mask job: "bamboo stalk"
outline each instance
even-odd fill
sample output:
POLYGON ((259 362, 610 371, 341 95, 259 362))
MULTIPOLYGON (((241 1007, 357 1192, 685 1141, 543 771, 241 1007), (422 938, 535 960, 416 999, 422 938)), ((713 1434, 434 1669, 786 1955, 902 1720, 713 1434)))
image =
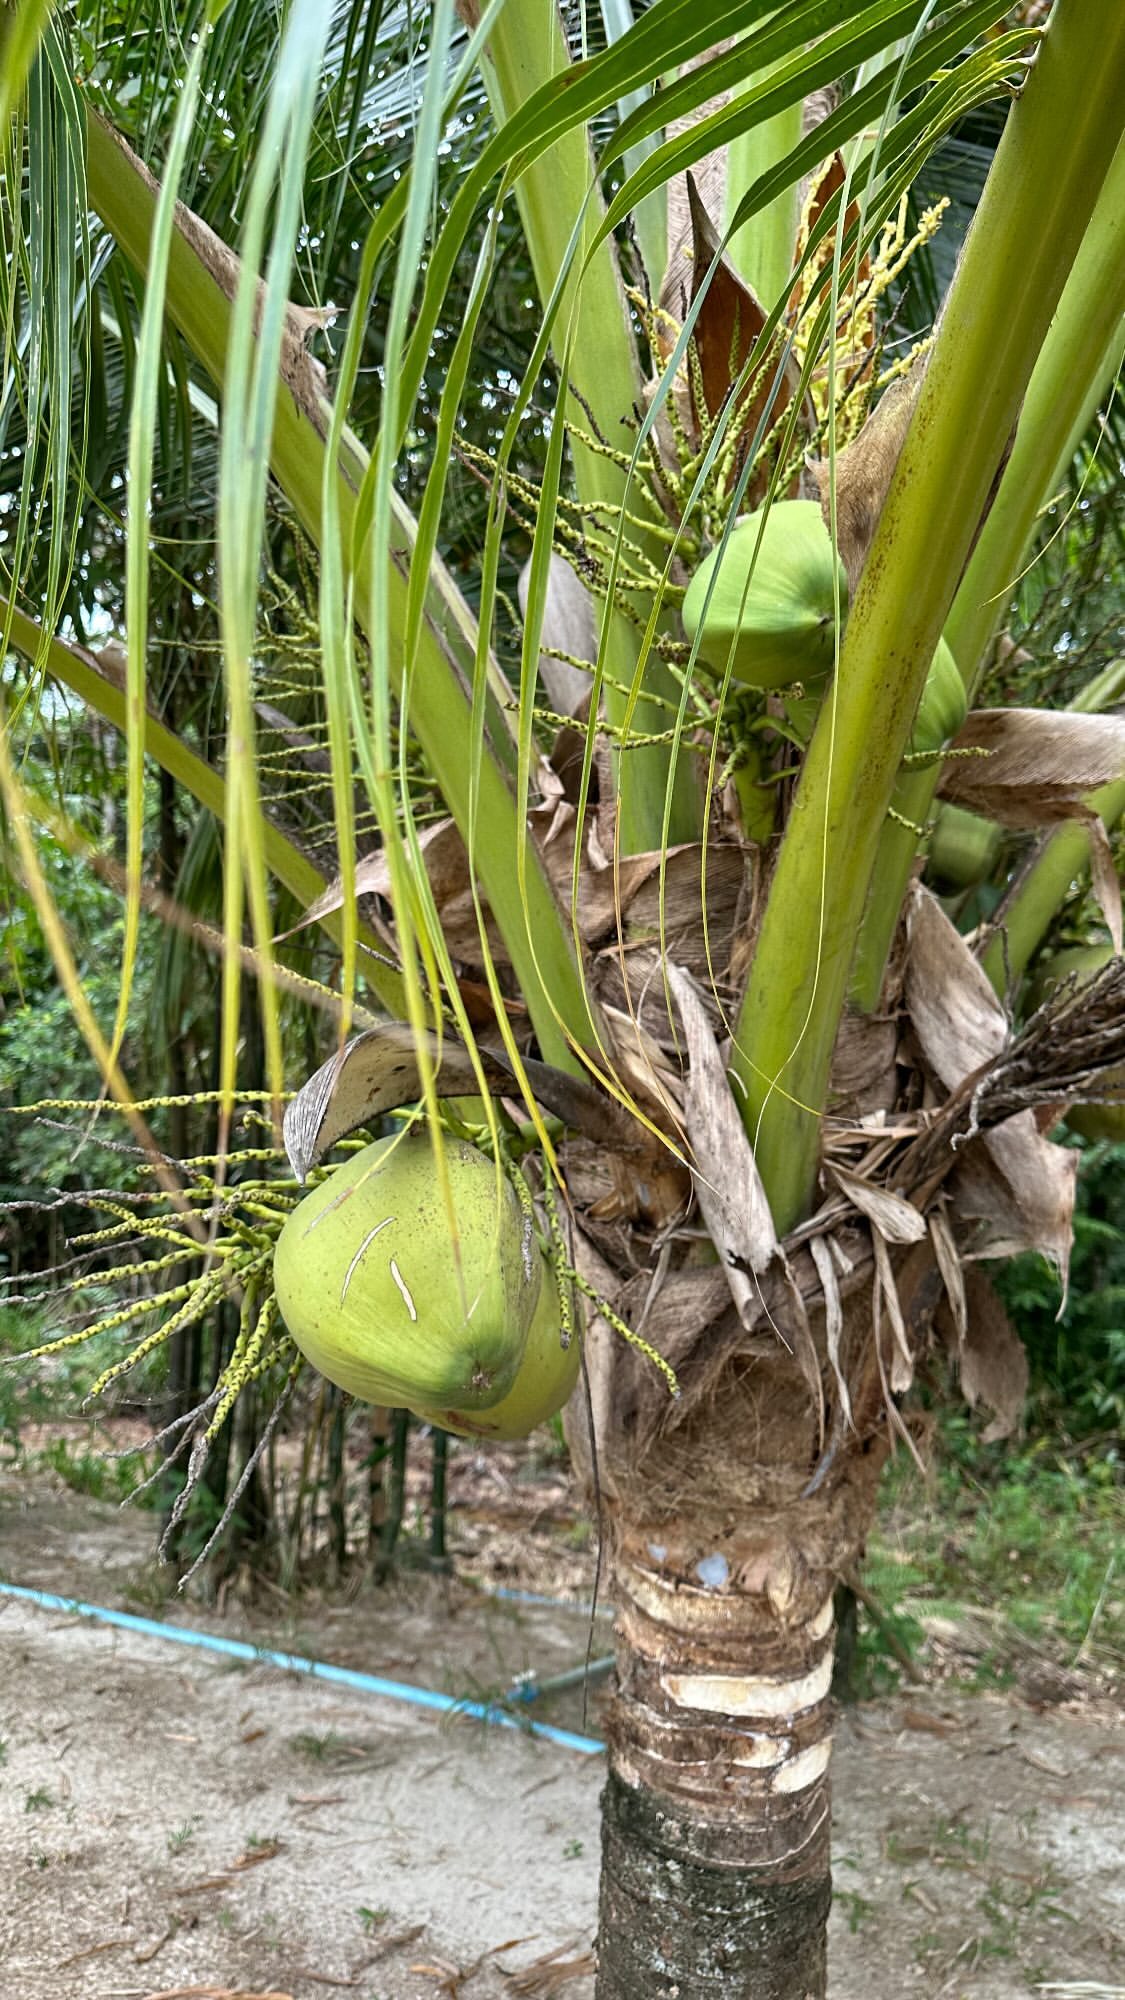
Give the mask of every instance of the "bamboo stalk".
POLYGON ((1108 18, 1082 0, 1058 0, 1035 63, 1009 118, 952 286, 926 376, 850 617, 834 694, 818 721, 787 826, 736 1035, 732 1067, 778 1230, 787 1230, 806 1212, 813 1197, 830 1063, 883 826, 925 677, 976 527, 1069 270, 1119 140, 1125 91, 1125 12, 1108 18))

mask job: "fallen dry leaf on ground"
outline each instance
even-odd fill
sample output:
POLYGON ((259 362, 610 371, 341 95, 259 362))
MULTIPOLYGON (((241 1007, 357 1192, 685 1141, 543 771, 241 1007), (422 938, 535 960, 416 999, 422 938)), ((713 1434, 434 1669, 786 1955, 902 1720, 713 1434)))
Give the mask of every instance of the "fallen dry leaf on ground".
POLYGON ((149 1944, 145 1946, 138 1946, 133 1953, 134 1962, 138 1964, 145 1964, 151 1962, 158 1954, 161 1949, 168 1943, 175 1933, 172 1927, 166 1929, 149 1944))
POLYGON ((295 2000, 293 1994, 272 1989, 264 1991, 213 1986, 190 1985, 152 1992, 144 1996, 142 2000, 295 2000))
POLYGON ((560 1947, 511 1974, 500 1968, 510 1981, 510 1990, 515 1994, 523 1996, 538 1996, 554 1994, 577 1978, 590 1976, 597 1968, 594 1954, 588 1951, 570 1958, 564 1958, 561 1953, 569 1947, 560 1947))
POLYGON ((88 1946, 73 1953, 57 1963, 56 1969, 61 1970, 88 1958, 131 1944, 134 1940, 130 1937, 115 1937, 88 1946))
POLYGON ((297 1978, 310 1980, 317 1984, 335 1988, 344 1988, 353 1989, 359 1986, 365 1969, 374 1960, 366 1957, 358 1970, 347 1976, 334 1976, 315 1971, 306 1966, 302 1965, 295 1968, 295 1974, 297 1978))
POLYGON ((900 1718, 901 1725, 904 1729, 918 1731, 944 1737, 964 1733, 964 1725, 954 1718, 942 1717, 914 1708, 907 1708, 902 1711, 900 1718))
POLYGON ((254 1844, 243 1851, 231 1865, 231 1872, 247 1870, 275 1857, 283 1851, 284 1845, 282 1841, 275 1839, 254 1844))

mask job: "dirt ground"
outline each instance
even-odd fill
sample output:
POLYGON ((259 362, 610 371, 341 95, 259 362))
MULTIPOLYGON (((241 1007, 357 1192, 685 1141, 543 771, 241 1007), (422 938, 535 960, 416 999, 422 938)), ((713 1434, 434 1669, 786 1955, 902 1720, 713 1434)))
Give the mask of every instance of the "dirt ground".
MULTIPOLYGON (((591 2000, 601 1761, 520 1733, 475 1724, 0 1598, 0 1992, 6 2000, 250 2000, 325 2000, 338 1990, 369 2000, 545 1994, 591 2000)), ((1105 1700, 1051 1706, 934 1686, 848 1712, 837 1734, 833 2000, 1010 2000, 1033 1991, 1057 2000, 1122 2000, 1125 1988, 1125 1732, 1105 1700)), ((587 1622, 574 1611, 494 1599, 460 1580, 417 1576, 383 1592, 299 1600, 295 1608, 159 1606, 149 1564, 151 1517, 97 1503, 25 1474, 0 1480, 0 1561, 4 1578, 473 1698, 533 1669, 545 1676, 582 1660, 587 1622)), ((573 1694, 551 1704, 549 1720, 580 1730, 581 1710, 573 1694)), ((596 1699, 586 1726, 598 1733, 596 1699)))

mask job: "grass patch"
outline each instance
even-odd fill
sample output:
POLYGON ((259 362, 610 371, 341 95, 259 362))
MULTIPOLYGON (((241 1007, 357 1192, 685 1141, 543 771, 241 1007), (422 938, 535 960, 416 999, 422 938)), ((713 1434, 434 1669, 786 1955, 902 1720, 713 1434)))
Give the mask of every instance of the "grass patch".
MULTIPOLYGON (((58 1438, 35 1455, 38 1464, 50 1467, 69 1489, 95 1499, 121 1502, 130 1498, 147 1477, 151 1468, 143 1453, 132 1453, 122 1458, 112 1457, 99 1450, 77 1449, 66 1438, 58 1438)), ((158 1505, 162 1495, 154 1487, 142 1496, 142 1503, 158 1505)))
MULTIPOLYGON (((14 1462, 52 1470, 70 1490, 94 1499, 120 1503, 130 1498, 146 1480, 153 1466, 143 1451, 115 1459, 101 1444, 76 1443, 73 1438, 57 1437, 39 1451, 28 1451, 23 1435, 27 1426, 74 1421, 98 1376, 118 1352, 112 1332, 88 1343, 36 1361, 20 1361, 29 1349, 51 1338, 56 1330, 48 1316, 29 1307, 0 1305, 0 1442, 14 1462)), ((146 1504, 159 1505, 163 1495, 155 1489, 143 1498, 146 1504)))
MULTIPOLYGON (((119 1337, 111 1330, 56 1354, 33 1361, 20 1358, 63 1330, 44 1307, 0 1304, 0 1439, 18 1452, 21 1431, 24 1425, 75 1418, 101 1372, 121 1354, 119 1337)), ((159 1352, 131 1376, 131 1393, 147 1395, 164 1377, 167 1359, 159 1352)), ((90 1323, 116 1302, 92 1282, 83 1293, 84 1309, 90 1323)), ((138 1323, 143 1331, 149 1322, 138 1323)))
MULTIPOLYGON (((1057 1647, 1061 1657, 1073 1658, 1082 1647, 1101 1660, 1125 1658, 1125 1567, 1119 1558, 1125 1529, 1125 1492, 1119 1455, 1115 1450, 1076 1452, 1044 1437, 1022 1447, 981 1445, 965 1415, 944 1413, 931 1450, 932 1469, 925 1480, 902 1453, 885 1474, 878 1525, 870 1540, 862 1580, 911 1652, 922 1636, 917 1617, 926 1612, 956 1619, 974 1611, 997 1615, 1016 1633, 1057 1647)), ((861 1691, 880 1692, 899 1678, 898 1667, 861 1613, 860 1665, 869 1684, 861 1691)), ((994 1655, 979 1662, 976 1678, 992 1686, 1005 1679, 1007 1664, 1001 1637, 994 1655)))

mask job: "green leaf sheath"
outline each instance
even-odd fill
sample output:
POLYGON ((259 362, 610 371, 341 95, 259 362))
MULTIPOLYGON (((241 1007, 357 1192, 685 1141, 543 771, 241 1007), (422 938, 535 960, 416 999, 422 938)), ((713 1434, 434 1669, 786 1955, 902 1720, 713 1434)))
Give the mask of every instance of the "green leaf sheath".
POLYGON ((995 633, 1000 629, 1044 503, 1065 477, 1099 399, 1115 373, 1125 347, 1125 141, 1120 139, 1027 390, 1012 452, 1001 486, 955 597, 944 632, 970 690, 975 686, 995 633))
MULTIPOLYGON (((981 962, 995 989, 1002 994, 1018 983, 1065 900, 1079 882, 1090 875, 1090 835, 1081 823, 1071 823, 1058 827, 1047 839, 1003 914, 1003 934, 995 934, 981 955, 981 962)), ((1090 796, 1089 804, 1110 830, 1125 815, 1125 780, 1107 786, 1090 796)))
MULTIPOLYGON (((1044 504, 1063 481, 1100 398, 1117 369, 1125 339, 1125 143, 1118 146, 1031 377, 1010 459, 995 501, 957 591, 944 631, 971 695, 986 662, 993 637, 1001 627, 1044 504)), ((888 820, 884 827, 854 967, 852 996, 866 1011, 877 1006, 901 903, 917 853, 916 837, 900 821, 888 820)), ((938 766, 905 778, 896 792, 895 805, 904 818, 922 825, 930 812, 940 772, 938 766)), ((1038 908, 1043 892, 1043 876, 1034 894, 1038 908)))
MULTIPOLYGON (((535 851, 529 854, 526 909, 520 895, 515 866, 517 835, 515 800, 496 756, 487 744, 480 774, 480 804, 475 856, 484 891, 508 948, 546 1059, 571 1068, 578 1067, 570 1039, 592 1049, 596 1040, 569 929, 535 851)), ((470 692, 476 637, 471 616, 440 565, 434 567, 412 687, 411 721, 443 797, 462 831, 467 832, 470 692)), ((88 115, 89 181, 91 201, 127 256, 144 272, 157 196, 151 177, 96 116, 88 115)), ((231 313, 227 292, 206 266, 198 248, 179 229, 170 246, 167 284, 168 312, 194 354, 219 385, 223 378, 231 313)), ((278 398, 270 450, 272 468, 307 531, 319 542, 325 419, 306 397, 287 392, 278 398)), ((401 641, 405 622, 411 522, 399 507, 385 569, 392 642, 401 641)), ((355 487, 341 474, 341 520, 346 531, 354 517, 355 487)), ((365 563, 356 563, 356 615, 365 622, 365 563)))
MULTIPOLYGON (((1085 826, 1073 823, 1057 828, 1043 840, 1040 851, 1016 888, 1004 911, 1003 933, 993 935, 980 960, 997 991, 1003 993, 1009 984, 1015 987, 1045 937, 1056 914, 1076 884, 1087 878, 1090 871, 1090 842, 1085 826)), ((1125 659, 1109 665, 1074 698, 1070 707, 1085 713, 1101 713, 1120 701, 1125 690, 1125 659)), ((1113 782, 1091 795, 1088 803, 1111 832, 1125 813, 1125 780, 1113 782)))
MULTIPOLYGON (((617 452, 630 449, 643 386, 613 240, 606 237, 588 257, 604 213, 586 127, 579 123, 516 175, 515 190, 541 300, 547 303, 573 256, 559 301, 553 343, 566 377, 562 400, 580 500, 614 509, 627 503, 628 475, 614 459, 584 443, 584 436, 599 436, 617 452)), ((571 65, 555 0, 508 0, 489 40, 482 68, 496 120, 501 125, 552 80, 564 85, 571 65)), ((667 707, 646 699, 646 692, 676 703, 680 690, 656 655, 644 664, 644 690, 633 707, 628 696, 638 665, 640 638, 636 624, 615 608, 611 611, 603 649, 605 710, 612 725, 628 723, 630 734, 658 733, 667 727, 667 707)), ((671 747, 657 744, 630 748, 616 759, 622 852, 650 851, 661 843, 671 747)), ((670 837, 674 842, 697 837, 701 821, 698 791, 686 757, 675 775, 670 837)), ((664 564, 655 539, 645 553, 664 564)), ((658 286, 662 271, 649 275, 658 286)))
POLYGON ((1010 117, 947 301, 933 354, 849 621, 832 702, 826 703, 812 740, 781 849, 739 1023, 731 1065, 777 1226, 782 1232, 807 1213, 813 1198, 830 1063, 882 830, 922 687, 973 537, 1058 301, 1121 136, 1125 91, 1125 10, 1107 11, 1084 0, 1060 0, 1010 117))

